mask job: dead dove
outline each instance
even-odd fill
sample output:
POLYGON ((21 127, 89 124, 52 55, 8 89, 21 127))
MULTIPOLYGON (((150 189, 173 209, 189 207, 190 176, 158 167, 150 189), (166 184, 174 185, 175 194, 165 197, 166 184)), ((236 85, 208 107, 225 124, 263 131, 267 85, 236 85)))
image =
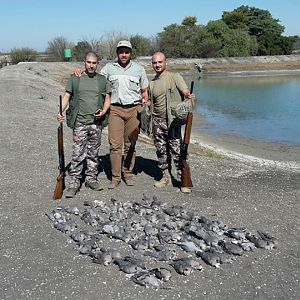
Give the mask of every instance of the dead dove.
POLYGON ((143 262, 139 259, 133 258, 135 257, 125 256, 127 257, 116 259, 115 258, 115 263, 118 265, 120 270, 128 274, 133 274, 145 269, 145 266, 143 262))
POLYGON ((54 210, 53 211, 49 213, 45 213, 45 214, 50 220, 54 222, 55 221, 62 218, 62 214, 54 210))
POLYGON ((154 273, 157 278, 165 282, 169 281, 171 278, 171 271, 169 269, 165 268, 156 268, 149 271, 153 273, 154 273))
POLYGON ((257 231, 259 235, 263 240, 267 242, 267 248, 265 248, 269 250, 277 247, 277 242, 276 238, 273 237, 270 233, 262 231, 257 231))
POLYGON ((194 270, 200 270, 200 272, 203 268, 200 263, 196 260, 191 258, 185 258, 187 257, 183 258, 177 259, 170 263, 178 274, 187 276, 191 274, 193 271, 194 270))
POLYGON ((88 254, 94 259, 92 261, 95 263, 101 264, 105 266, 112 264, 116 259, 120 259, 122 258, 120 253, 119 251, 114 249, 110 249, 100 248, 100 249, 92 251, 88 254))
POLYGON ((151 251, 145 251, 144 254, 146 256, 150 256, 155 258, 160 261, 169 261, 175 259, 177 255, 175 248, 161 245, 159 245, 155 247, 154 246, 155 250, 151 251))
POLYGON ((238 245, 231 242, 222 240, 219 243, 224 250, 225 251, 230 254, 237 255, 242 255, 243 253, 243 249, 238 245))
POLYGON ((202 251, 202 249, 197 246, 193 241, 185 241, 183 242, 177 242, 176 244, 180 246, 181 248, 187 252, 191 252, 202 251))
POLYGON ((110 253, 106 252, 99 251, 95 252, 90 251, 89 255, 92 256, 92 262, 106 266, 107 266, 113 263, 114 261, 114 260, 110 253))
POLYGON ((254 243, 254 244, 257 248, 270 249, 269 244, 268 246, 268 241, 264 240, 260 235, 252 234, 254 233, 250 233, 246 235, 246 237, 250 242, 254 243))
POLYGON ((133 249, 138 250, 147 250, 149 247, 149 242, 146 236, 144 235, 140 237, 136 240, 130 241, 127 243, 132 246, 133 249))
POLYGON ((136 273, 131 277, 131 279, 132 281, 138 284, 147 288, 158 288, 162 285, 162 281, 155 276, 151 271, 141 271, 136 273))
POLYGON ((203 261, 207 264, 216 268, 219 268, 220 266, 220 259, 219 255, 215 252, 208 250, 207 251, 199 252, 195 253, 199 256, 200 256, 203 261))
POLYGON ((243 240, 247 237, 245 236, 251 232, 246 228, 229 228, 229 229, 225 231, 225 235, 226 235, 232 238, 237 239, 243 240))

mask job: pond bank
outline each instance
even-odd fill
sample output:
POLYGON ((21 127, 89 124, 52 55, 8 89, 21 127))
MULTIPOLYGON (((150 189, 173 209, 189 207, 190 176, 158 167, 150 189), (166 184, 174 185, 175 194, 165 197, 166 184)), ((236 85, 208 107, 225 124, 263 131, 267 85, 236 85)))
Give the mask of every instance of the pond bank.
MULTIPOLYGON (((295 71, 300 69, 300 55, 283 55, 279 56, 263 56, 241 57, 215 58, 193 58, 189 59, 177 58, 172 58, 168 59, 168 69, 174 71, 187 72, 191 71, 198 72, 195 67, 195 64, 201 65, 203 69, 201 73, 206 75, 221 74, 225 75, 231 72, 263 72, 274 71, 276 72, 286 70, 295 71)), ((151 56, 135 59, 144 66, 149 73, 153 73, 151 65, 151 56)))

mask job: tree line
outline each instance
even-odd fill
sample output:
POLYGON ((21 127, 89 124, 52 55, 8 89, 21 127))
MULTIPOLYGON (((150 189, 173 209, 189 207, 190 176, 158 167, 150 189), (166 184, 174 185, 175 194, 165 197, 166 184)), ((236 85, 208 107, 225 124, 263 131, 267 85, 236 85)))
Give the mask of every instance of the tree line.
MULTIPOLYGON (((121 32, 114 31, 105 33, 98 39, 83 39, 75 44, 64 37, 56 37, 49 41, 46 51, 47 55, 51 61, 65 61, 64 49, 72 49, 72 60, 77 61, 82 61, 86 52, 92 50, 99 54, 102 59, 114 59, 116 54, 115 49, 119 40, 126 39, 130 40, 133 47, 133 54, 136 56, 148 56, 157 51, 163 51, 167 57, 179 58, 199 58, 222 57, 254 56, 277 55, 287 55, 291 54, 293 50, 300 48, 300 36, 282 36, 285 27, 281 25, 279 20, 272 17, 271 13, 267 10, 242 5, 230 12, 223 12, 221 19, 213 21, 209 21, 206 25, 198 25, 196 16, 189 16, 184 18, 181 24, 171 24, 163 28, 163 31, 158 33, 154 36, 149 38, 142 35, 133 35, 129 36, 121 32)), ((11 50, 11 57, 14 62, 35 60, 38 54, 35 50, 28 48, 16 48, 11 50)))

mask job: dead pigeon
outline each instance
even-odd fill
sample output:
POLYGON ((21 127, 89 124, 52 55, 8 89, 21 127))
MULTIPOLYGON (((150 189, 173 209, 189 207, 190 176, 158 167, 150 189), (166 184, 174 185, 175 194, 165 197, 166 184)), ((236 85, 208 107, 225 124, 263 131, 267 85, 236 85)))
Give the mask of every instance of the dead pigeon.
POLYGON ((221 246, 227 253, 235 255, 242 255, 243 253, 243 249, 238 245, 231 242, 225 241, 223 240, 218 243, 221 245, 221 246))
POLYGON ((225 231, 225 234, 230 237, 236 239, 244 240, 247 237, 245 236, 251 232, 246 228, 229 228, 229 229, 225 231))
POLYGON ((161 245, 154 247, 156 249, 152 251, 145 251, 144 254, 146 256, 150 256, 155 258, 160 261, 169 261, 175 259, 177 255, 175 248, 161 245))
POLYGON ((203 268, 199 261, 198 261, 194 259, 185 257, 186 258, 183 258, 177 259, 170 263, 178 274, 187 276, 191 274, 193 271, 194 270, 200 270, 200 272, 203 268))
POLYGON ((136 273, 131 277, 131 279, 132 281, 138 284, 147 288, 158 288, 162 285, 162 281, 155 276, 151 271, 141 271, 136 273))
POLYGON ((265 248, 269 250, 277 247, 277 241, 270 233, 262 231, 257 231, 259 235, 263 240, 267 242, 267 248, 265 248))
POLYGON ((207 264, 216 268, 219 268, 220 266, 220 259, 219 255, 215 252, 208 250, 206 251, 200 252, 196 252, 197 256, 200 256, 203 261, 207 264))
POLYGON ((156 268, 149 271, 153 273, 154 273, 157 278, 165 282, 169 281, 171 278, 171 271, 169 269, 165 268, 156 268))
POLYGON ((188 240, 184 240, 186 241, 180 241, 176 243, 179 246, 184 250, 187 252, 195 252, 200 251, 201 253, 202 249, 198 246, 194 243, 195 242, 188 240))
POLYGON ((127 257, 116 259, 115 258, 115 263, 118 265, 120 270, 128 274, 133 274, 145 269, 145 266, 143 261, 139 259, 133 258, 135 257, 125 256, 127 257))
POLYGON ((257 248, 270 249, 268 243, 268 241, 264 240, 260 235, 252 234, 254 233, 250 233, 246 235, 246 237, 250 242, 254 243, 254 244, 257 248))

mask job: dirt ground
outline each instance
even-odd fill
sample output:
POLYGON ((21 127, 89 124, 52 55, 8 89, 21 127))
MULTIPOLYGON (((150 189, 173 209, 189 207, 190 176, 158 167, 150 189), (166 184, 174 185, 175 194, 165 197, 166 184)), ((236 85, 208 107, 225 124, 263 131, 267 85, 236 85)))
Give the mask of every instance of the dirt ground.
MULTIPOLYGON (((189 159, 194 187, 191 194, 185 196, 173 185, 159 191, 153 187, 153 183, 159 176, 153 144, 139 141, 137 145, 136 182, 135 187, 128 187, 123 183, 116 189, 96 192, 83 187, 75 199, 52 200, 58 170, 57 141, 57 123, 55 118, 58 108, 58 96, 64 91, 63 80, 74 68, 67 63, 39 63, 6 67, 0 70, 0 113, 1 121, 0 140, 1 166, 0 189, 1 193, 0 208, 0 245, 1 249, 0 264, 0 299, 99 299, 103 300, 132 299, 300 299, 299 270, 299 221, 300 173, 299 169, 282 168, 277 164, 266 165, 251 161, 236 159, 232 157, 208 155, 200 146, 193 146, 189 159), (278 239, 278 247, 272 250, 256 249, 239 257, 231 264, 222 265, 218 270, 203 263, 203 272, 194 271, 190 276, 179 275, 172 269, 172 279, 161 289, 145 288, 135 284, 115 266, 104 266, 92 263, 90 258, 79 254, 77 245, 64 234, 53 228, 52 223, 45 215, 53 210, 58 205, 75 205, 82 209, 84 200, 101 200, 109 203, 112 198, 122 201, 140 201, 144 195, 156 197, 169 205, 178 205, 207 217, 218 216, 230 227, 246 227, 251 230, 266 230, 278 239)), ((99 179, 105 186, 110 178, 107 135, 104 130, 99 179)), ((64 125, 66 162, 69 162, 71 153, 71 131, 64 125)), ((118 248, 123 255, 135 252, 126 245, 103 238, 103 243, 118 248)))

